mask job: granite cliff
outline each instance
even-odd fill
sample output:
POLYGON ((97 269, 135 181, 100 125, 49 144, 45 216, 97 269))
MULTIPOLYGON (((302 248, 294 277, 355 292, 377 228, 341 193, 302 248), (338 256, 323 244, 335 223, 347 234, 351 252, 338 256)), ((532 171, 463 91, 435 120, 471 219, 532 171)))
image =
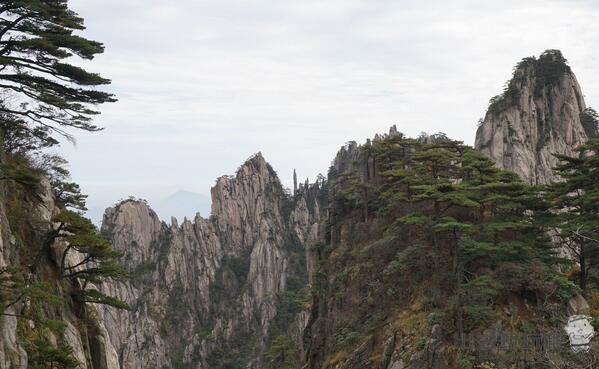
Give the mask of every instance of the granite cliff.
POLYGON ((589 133, 582 123, 586 108, 583 94, 575 76, 562 54, 556 50, 548 50, 536 58, 532 57, 523 59, 515 68, 512 79, 507 83, 504 93, 492 99, 489 108, 476 133, 475 147, 491 159, 501 168, 514 171, 527 182, 533 184, 546 184, 557 179, 551 170, 559 162, 553 154, 575 155, 575 148, 586 141, 589 133))
MULTIPOLYGON (((76 365, 82 369, 121 369, 116 351, 103 320, 99 319, 102 307, 92 304, 80 305, 74 297, 74 292, 79 286, 59 277, 60 260, 65 248, 64 242, 50 241, 49 235, 57 228, 53 218, 63 210, 55 201, 55 194, 48 180, 44 178, 33 193, 17 184, 6 181, 0 185, 0 262, 1 288, 0 301, 4 309, 0 317, 0 369, 39 368, 49 362, 58 365, 76 365), (15 297, 14 289, 20 291, 15 297)), ((74 265, 78 260, 70 257, 66 261, 74 265)))
MULTIPOLYGON (((55 203, 55 194, 49 182, 43 179, 40 187, 27 194, 17 183, 3 182, 0 194, 0 265, 2 294, 20 286, 30 293, 38 285, 49 293, 36 290, 33 298, 19 296, 13 303, 10 295, 0 298, 5 308, 0 320, 0 369, 33 367, 48 360, 55 360, 55 364, 94 369, 144 368, 264 368, 264 356, 278 336, 291 337, 294 349, 292 359, 300 361, 303 354, 302 334, 308 318, 310 264, 307 260, 309 246, 321 237, 321 221, 326 214, 326 183, 322 179, 313 184, 301 184, 293 197, 285 191, 272 167, 258 153, 243 164, 234 176, 221 176, 212 190, 212 215, 208 220, 198 216, 178 224, 174 217, 169 225, 162 221, 144 200, 124 200, 106 211, 101 232, 123 256, 121 260, 130 275, 127 281, 98 282, 101 292, 129 304, 130 310, 121 310, 105 304, 80 304, 71 297, 74 286, 59 278, 61 258, 66 246, 63 242, 47 243, 47 238, 57 227, 55 216, 65 210, 55 203), (22 268, 26 277, 17 283, 12 275, 22 268), (30 263, 38 251, 34 269, 30 263), (38 346, 48 341, 52 346, 38 346)), ((79 254, 73 253, 66 260, 66 264, 77 265, 81 260, 79 254)))
POLYGON ((119 354, 122 368, 227 368, 234 367, 261 368, 264 352, 278 331, 290 329, 295 325, 300 333, 305 323, 305 310, 288 297, 307 294, 308 272, 306 261, 306 247, 319 237, 319 222, 325 209, 319 196, 323 183, 301 187, 294 198, 285 192, 276 174, 259 153, 241 165, 235 176, 221 176, 212 190, 212 216, 208 219, 197 216, 192 220, 185 220, 179 225, 174 217, 170 225, 164 224, 144 201, 127 200, 106 211, 101 232, 112 241, 115 248, 124 252, 124 259, 132 278, 130 282, 106 287, 134 308, 130 311, 104 310, 104 320, 119 354))

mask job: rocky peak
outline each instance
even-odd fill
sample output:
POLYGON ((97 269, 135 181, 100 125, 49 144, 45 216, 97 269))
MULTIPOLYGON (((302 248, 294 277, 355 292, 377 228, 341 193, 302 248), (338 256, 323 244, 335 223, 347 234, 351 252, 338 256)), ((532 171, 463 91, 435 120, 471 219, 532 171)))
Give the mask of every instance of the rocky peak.
POLYGON ((499 167, 513 171, 522 177, 526 182, 534 184, 544 184, 557 179, 551 169, 558 163, 553 154, 577 155, 573 149, 587 140, 587 134, 581 120, 586 108, 582 92, 575 76, 559 50, 548 50, 536 58, 532 57, 523 59, 515 68, 511 79, 502 94, 491 99, 485 118, 481 121, 476 134, 475 147, 496 162, 499 167))
POLYGON ((228 240, 227 244, 233 247, 250 248, 260 236, 258 231, 267 232, 267 228, 282 229, 285 221, 282 210, 289 201, 275 172, 259 152, 247 160, 237 170, 235 176, 221 176, 211 190, 212 202, 212 214, 218 221, 218 227, 222 235, 227 235, 228 240), (269 222, 263 222, 267 218, 269 222))
POLYGON ((238 200, 242 198, 245 203, 246 209, 256 203, 262 195, 270 190, 282 192, 281 184, 276 174, 272 168, 265 160, 260 152, 247 159, 237 170, 235 176, 222 176, 218 178, 215 186, 211 189, 212 205, 212 214, 220 218, 222 217, 229 218, 233 209, 229 208, 238 200))
POLYGON ((284 291, 307 284, 307 270, 310 266, 304 255, 306 245, 318 239, 320 214, 324 207, 319 205, 322 182, 306 187, 295 199, 284 189, 275 172, 261 154, 257 153, 244 162, 233 176, 220 176, 212 190, 212 216, 208 219, 197 216, 191 221, 186 220, 179 224, 172 219, 170 227, 161 222, 145 201, 127 200, 107 210, 104 218, 103 231, 112 241, 115 248, 123 253, 132 277, 130 282, 117 286, 108 286, 110 292, 136 308, 130 312, 106 313, 104 317, 119 352, 122 367, 139 369, 155 363, 156 367, 171 368, 192 364, 196 369, 229 367, 233 365, 248 368, 259 368, 263 352, 269 344, 273 321, 277 319, 284 291), (223 355, 222 349, 240 350, 244 351, 223 355), (226 361, 238 356, 235 363, 226 361))
POLYGON ((149 253, 150 245, 157 237, 161 230, 161 222, 157 215, 149 206, 145 201, 141 200, 128 199, 119 203, 113 207, 106 209, 103 219, 103 224, 102 229, 103 233, 110 235, 114 243, 120 245, 128 244, 127 253, 131 255, 134 260, 146 260, 150 257, 149 253))

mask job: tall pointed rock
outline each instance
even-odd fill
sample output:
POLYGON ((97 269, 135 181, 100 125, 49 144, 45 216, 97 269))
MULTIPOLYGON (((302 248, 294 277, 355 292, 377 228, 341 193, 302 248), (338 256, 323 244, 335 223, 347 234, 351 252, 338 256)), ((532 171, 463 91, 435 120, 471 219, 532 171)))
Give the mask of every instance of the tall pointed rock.
POLYGON ((293 192, 294 198, 297 194, 297 189, 298 191, 297 184, 297 176, 295 168, 293 171, 293 192))
POLYGON ((503 94, 495 97, 491 101, 487 112, 476 133, 475 147, 496 162, 499 167, 513 171, 530 184, 544 184, 557 179, 552 169, 558 162, 554 154, 576 155, 575 148, 587 140, 587 133, 580 120, 586 108, 582 92, 575 76, 559 50, 547 50, 537 58, 532 57, 523 59, 515 68, 512 79, 508 83, 503 94))

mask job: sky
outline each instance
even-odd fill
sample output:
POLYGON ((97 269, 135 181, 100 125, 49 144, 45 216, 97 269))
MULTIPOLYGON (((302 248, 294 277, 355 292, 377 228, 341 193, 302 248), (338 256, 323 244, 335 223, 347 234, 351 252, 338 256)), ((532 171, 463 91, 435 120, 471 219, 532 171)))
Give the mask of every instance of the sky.
POLYGON ((217 177, 231 173, 258 150, 277 171, 284 185, 291 187, 294 167, 301 181, 326 172, 338 149, 347 141, 362 142, 394 124, 407 135, 442 132, 473 145, 477 121, 483 117, 490 98, 500 93, 518 60, 551 49, 561 49, 580 82, 588 106, 599 106, 599 0, 490 1, 356 0, 298 1, 158 0, 71 0, 69 5, 85 19, 87 29, 82 35, 105 43, 105 53, 82 65, 113 80, 106 90, 116 94, 119 102, 101 106, 102 115, 94 121, 106 130, 96 133, 74 132, 76 145, 65 143, 58 151, 69 160, 72 176, 89 196, 87 205, 97 213, 122 198, 133 196, 159 201, 180 190, 208 194, 217 177))

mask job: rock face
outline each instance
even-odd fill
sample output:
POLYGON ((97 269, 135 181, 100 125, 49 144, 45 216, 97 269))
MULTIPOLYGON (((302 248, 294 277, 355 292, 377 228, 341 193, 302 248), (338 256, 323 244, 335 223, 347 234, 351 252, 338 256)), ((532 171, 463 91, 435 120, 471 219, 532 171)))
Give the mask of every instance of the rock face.
MULTIPOLYGON (((112 341, 116 346, 121 367, 126 369, 157 368, 262 368, 262 357, 275 331, 306 324, 306 312, 290 317, 298 323, 289 320, 284 302, 285 293, 302 291, 308 282, 308 268, 305 256, 307 245, 319 238, 319 222, 324 210, 321 184, 300 187, 294 198, 284 191, 276 174, 260 154, 256 154, 239 168, 235 176, 221 176, 212 190, 212 215, 208 220, 198 216, 179 225, 174 220, 170 226, 162 222, 144 201, 129 200, 107 210, 104 216, 102 232, 111 239, 114 247, 124 253, 124 259, 132 278, 130 282, 103 287, 109 292, 121 298, 134 308, 130 312, 104 309, 103 317, 112 341)), ((298 340, 302 333, 295 333, 298 340)))
POLYGON ((559 162, 553 154, 576 155, 575 148, 587 140, 587 133, 581 122, 581 117, 586 108, 582 92, 574 74, 559 51, 550 49, 537 58, 527 58, 518 64, 503 94, 492 99, 488 110, 476 133, 475 147, 494 161, 501 168, 513 171, 527 182, 533 184, 545 184, 557 179, 551 170, 559 162))
MULTIPOLYGON (((11 305, 0 314, 0 369, 28 368, 39 364, 36 360, 28 355, 28 351, 36 352, 32 347, 31 337, 42 332, 44 340, 53 344, 60 343, 71 349, 72 357, 78 361, 78 369, 120 369, 116 352, 102 320, 94 319, 86 319, 74 305, 67 287, 56 278, 59 262, 56 252, 62 245, 55 243, 50 245, 51 254, 40 255, 35 268, 29 267, 26 282, 29 286, 43 281, 55 295, 65 302, 49 309, 45 305, 35 320, 23 313, 37 303, 28 298, 18 299, 14 304, 8 304, 7 296, 0 296, 3 306, 11 305), (44 329, 44 319, 51 319, 64 322, 64 330, 55 331, 44 329)), ((29 245, 40 247, 52 225, 52 217, 62 210, 56 206, 50 184, 47 179, 42 179, 37 196, 33 197, 24 195, 16 186, 4 183, 0 185, 0 271, 3 277, 13 269, 27 264, 27 254, 23 252, 29 245)), ((96 306, 88 305, 85 312, 91 316, 98 316, 99 312, 96 306)), ((10 291, 8 283, 9 279, 3 279, 1 294, 10 291)))
MULTIPOLYGON (((56 307, 40 307, 43 318, 64 322, 64 327, 58 331, 47 329, 37 321, 17 317, 32 304, 26 299, 8 306, 0 317, 0 369, 25 368, 40 364, 28 353, 35 352, 33 330, 53 345, 65 345, 82 369, 211 368, 264 368, 264 354, 276 336, 289 336, 298 362, 303 354, 302 336, 308 320, 309 302, 299 304, 295 301, 309 301, 309 249, 321 236, 320 222, 326 214, 326 184, 322 178, 314 184, 301 184, 293 197, 284 190, 276 174, 260 153, 245 162, 234 176, 221 176, 212 190, 212 216, 208 219, 197 216, 178 225, 174 218, 170 225, 163 223, 145 201, 128 200, 106 210, 101 231, 123 255, 122 263, 127 267, 131 279, 121 283, 105 282, 98 287, 104 292, 125 302, 132 308, 128 311, 97 304, 86 304, 83 309, 70 296, 70 287, 58 278, 64 243, 43 244, 53 228, 52 218, 62 211, 54 203, 53 192, 48 181, 42 181, 41 191, 35 196, 28 196, 17 186, 0 183, 0 271, 1 275, 14 265, 29 268, 27 283, 44 282, 65 302, 56 307), (36 270, 30 269, 27 259, 32 253, 23 253, 22 241, 35 250, 47 247, 48 252, 40 254, 36 270)), ((10 297, 0 296, 0 302, 5 305, 10 297)), ((67 264, 75 264, 80 260, 66 258, 67 264)))

